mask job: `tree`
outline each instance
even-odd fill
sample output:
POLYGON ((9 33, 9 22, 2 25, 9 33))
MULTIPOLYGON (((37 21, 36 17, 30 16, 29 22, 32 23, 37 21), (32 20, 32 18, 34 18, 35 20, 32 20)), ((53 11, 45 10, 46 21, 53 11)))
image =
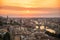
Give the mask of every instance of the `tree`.
POLYGON ((10 33, 8 32, 5 33, 7 34, 4 34, 3 40, 10 40, 10 33))
POLYGON ((0 35, 0 40, 3 40, 1 33, 0 35))

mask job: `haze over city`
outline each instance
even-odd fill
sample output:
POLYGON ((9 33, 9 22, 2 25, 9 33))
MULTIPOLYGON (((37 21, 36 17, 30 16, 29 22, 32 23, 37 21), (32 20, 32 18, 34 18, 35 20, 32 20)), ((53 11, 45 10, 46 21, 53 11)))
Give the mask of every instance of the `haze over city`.
POLYGON ((60 0, 0 0, 0 40, 60 40, 60 0))

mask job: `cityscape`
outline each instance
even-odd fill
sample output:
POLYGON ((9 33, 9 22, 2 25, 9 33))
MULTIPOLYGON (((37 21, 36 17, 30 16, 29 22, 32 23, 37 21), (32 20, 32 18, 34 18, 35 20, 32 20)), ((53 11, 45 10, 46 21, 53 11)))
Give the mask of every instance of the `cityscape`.
POLYGON ((60 40, 60 0, 0 0, 0 40, 60 40))
POLYGON ((11 18, 7 16, 7 17, 0 16, 0 40, 60 40, 60 18, 38 18, 40 17, 36 18, 11 18))

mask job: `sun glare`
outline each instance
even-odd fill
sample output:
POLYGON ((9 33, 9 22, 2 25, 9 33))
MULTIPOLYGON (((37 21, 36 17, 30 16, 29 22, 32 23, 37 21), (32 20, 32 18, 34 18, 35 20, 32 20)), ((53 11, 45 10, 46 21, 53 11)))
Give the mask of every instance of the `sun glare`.
MULTIPOLYGON (((32 15, 33 16, 33 15, 36 16, 36 15, 38 16, 39 15, 40 16, 40 15, 43 15, 44 16, 44 15, 50 15, 50 14, 54 14, 55 12, 54 12, 54 9, 55 11, 58 11, 58 10, 55 10, 55 9, 60 8, 59 6, 60 6, 59 4, 59 0, 0 0, 0 7, 1 9, 0 9, 0 15, 13 15, 14 16, 14 15, 17 15, 17 16, 20 15, 21 16, 22 15, 22 16, 29 16, 32 15), (50 10, 50 8, 52 9, 50 10), (2 8, 1 7, 2 7, 2 8)), ((59 15, 59 13, 56 13, 57 15, 59 15)))

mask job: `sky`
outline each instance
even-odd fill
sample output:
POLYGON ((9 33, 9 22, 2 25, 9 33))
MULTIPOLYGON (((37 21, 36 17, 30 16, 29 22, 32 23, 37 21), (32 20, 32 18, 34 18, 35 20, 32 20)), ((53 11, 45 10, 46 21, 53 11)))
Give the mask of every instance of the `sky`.
POLYGON ((60 1, 59 3, 60 0, 0 0, 0 15, 4 16, 17 17, 60 17, 60 11, 59 13, 60 7, 60 1))

